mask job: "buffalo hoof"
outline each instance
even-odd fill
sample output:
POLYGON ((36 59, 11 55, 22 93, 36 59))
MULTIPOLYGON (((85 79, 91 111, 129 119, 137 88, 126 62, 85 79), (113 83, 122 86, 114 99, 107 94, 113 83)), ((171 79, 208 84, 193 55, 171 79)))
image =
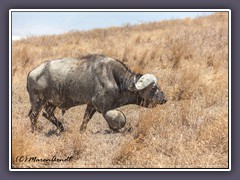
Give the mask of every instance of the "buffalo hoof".
POLYGON ((79 131, 81 135, 82 134, 86 132, 86 128, 81 127, 79 131))

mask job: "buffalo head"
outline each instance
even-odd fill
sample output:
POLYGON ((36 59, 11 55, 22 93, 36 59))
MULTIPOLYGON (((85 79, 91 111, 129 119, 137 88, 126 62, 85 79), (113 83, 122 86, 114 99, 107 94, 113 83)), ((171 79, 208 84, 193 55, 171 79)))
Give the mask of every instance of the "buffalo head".
POLYGON ((140 77, 134 85, 133 91, 138 94, 139 100, 139 105, 146 107, 151 108, 155 107, 157 104, 163 104, 167 102, 167 99, 164 93, 157 84, 157 79, 154 75, 150 74, 145 74, 140 77))

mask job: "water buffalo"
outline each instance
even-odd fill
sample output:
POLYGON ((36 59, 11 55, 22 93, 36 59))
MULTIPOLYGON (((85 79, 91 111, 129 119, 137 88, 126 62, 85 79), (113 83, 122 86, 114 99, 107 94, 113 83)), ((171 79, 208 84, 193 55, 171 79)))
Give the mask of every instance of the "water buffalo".
MULTIPOLYGON (((31 123, 32 133, 36 128, 36 123, 39 113, 43 110, 42 115, 56 126, 58 131, 63 132, 64 128, 61 122, 55 117, 54 112, 57 107, 61 109, 63 114, 70 108, 79 105, 87 104, 82 124, 80 128, 80 132, 85 132, 87 124, 96 111, 102 114, 108 123, 110 128, 114 128, 108 118, 114 115, 112 122, 114 122, 114 117, 120 117, 119 115, 115 116, 113 110, 121 106, 129 104, 134 104, 150 108, 154 107, 158 104, 164 104, 166 100, 164 93, 157 84, 157 78, 151 74, 141 74, 132 72, 125 64, 118 60, 102 55, 98 55, 94 54, 79 58, 68 58, 46 61, 36 68, 29 72, 27 79, 27 89, 29 94, 31 106, 29 113, 31 123)), ((120 127, 120 128, 125 125, 124 121, 120 127)), ((123 113, 120 115, 125 117, 123 113)))

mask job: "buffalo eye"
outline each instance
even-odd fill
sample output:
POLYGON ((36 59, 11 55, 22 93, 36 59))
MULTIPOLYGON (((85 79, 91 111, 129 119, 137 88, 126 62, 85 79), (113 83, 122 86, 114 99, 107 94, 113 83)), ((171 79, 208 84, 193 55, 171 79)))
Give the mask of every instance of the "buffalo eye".
POLYGON ((157 86, 152 86, 152 90, 155 91, 157 90, 157 86))

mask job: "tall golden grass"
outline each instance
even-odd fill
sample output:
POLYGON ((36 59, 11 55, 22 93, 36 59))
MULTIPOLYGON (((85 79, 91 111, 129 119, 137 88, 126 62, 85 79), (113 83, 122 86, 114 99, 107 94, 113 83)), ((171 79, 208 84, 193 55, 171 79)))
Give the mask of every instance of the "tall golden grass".
POLYGON ((228 168, 228 24, 228 14, 223 12, 204 17, 182 19, 148 23, 103 29, 96 29, 84 32, 75 31, 59 35, 32 37, 13 42, 12 51, 12 167, 17 168, 114 168, 220 168, 228 168), (67 111, 65 115, 61 117, 61 112, 57 110, 57 116, 64 124, 66 131, 58 136, 51 133, 55 127, 43 117, 39 117, 38 124, 38 131, 32 135, 30 131, 30 121, 27 115, 30 108, 30 104, 26 86, 26 80, 28 72, 46 60, 64 57, 79 57, 90 53, 98 53, 119 59, 136 71, 144 73, 154 73, 158 78, 159 84, 168 97, 168 102, 164 105, 151 109, 131 105, 119 108, 124 112, 127 118, 127 124, 120 133, 110 134, 105 132, 108 128, 107 124, 101 115, 96 113, 89 123, 85 134, 80 134, 79 130, 83 115, 85 106, 75 107, 67 111), (74 157, 70 162, 19 162, 15 159, 20 156, 50 158, 54 156, 59 158, 74 157))

